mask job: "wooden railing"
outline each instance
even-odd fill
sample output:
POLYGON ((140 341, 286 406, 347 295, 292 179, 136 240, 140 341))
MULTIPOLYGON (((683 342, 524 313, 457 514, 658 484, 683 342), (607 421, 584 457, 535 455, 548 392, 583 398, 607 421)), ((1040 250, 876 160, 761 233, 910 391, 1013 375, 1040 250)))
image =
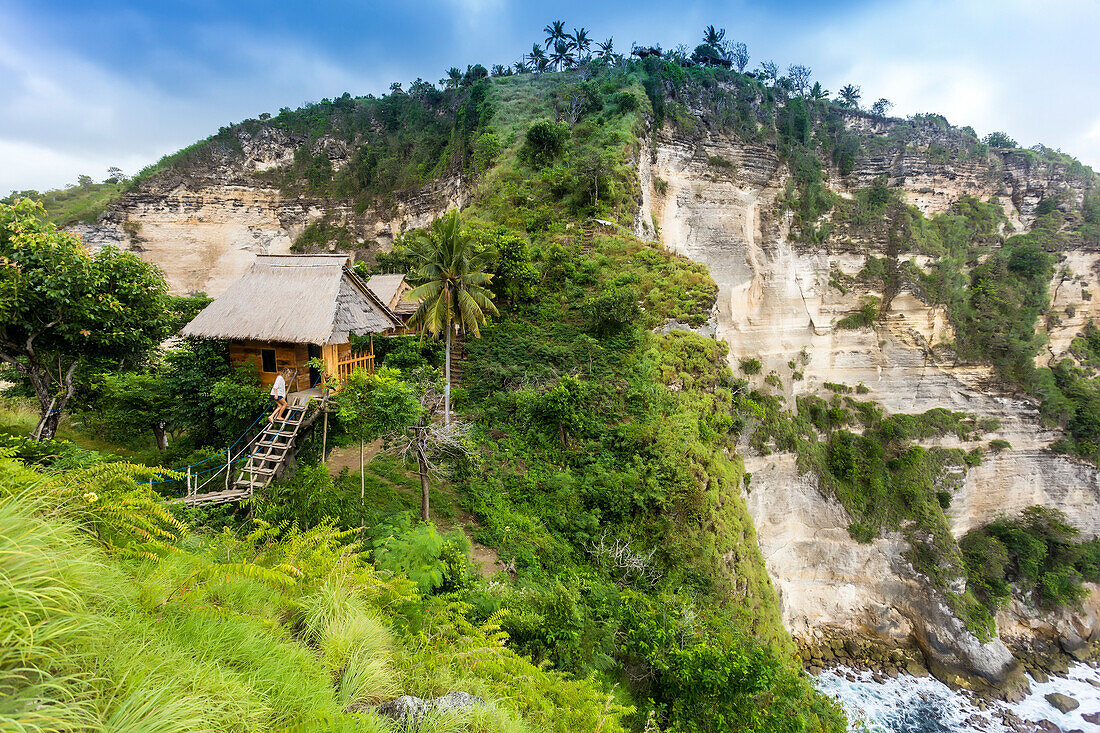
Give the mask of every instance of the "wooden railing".
POLYGON ((337 371, 336 375, 339 380, 344 381, 356 369, 363 369, 369 373, 374 373, 374 354, 367 354, 365 355, 355 356, 349 359, 342 361, 338 361, 336 367, 337 371))

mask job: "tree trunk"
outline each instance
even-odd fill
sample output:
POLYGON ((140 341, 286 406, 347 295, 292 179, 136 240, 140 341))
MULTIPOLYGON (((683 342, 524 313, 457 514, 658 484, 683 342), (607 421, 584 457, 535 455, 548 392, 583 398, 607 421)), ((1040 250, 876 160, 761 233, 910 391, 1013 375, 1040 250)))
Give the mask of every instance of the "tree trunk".
POLYGON ((73 394, 75 387, 73 380, 76 370, 80 363, 79 359, 75 360, 66 372, 61 384, 62 390, 61 394, 54 397, 49 396, 49 377, 45 375, 49 373, 32 357, 28 359, 28 365, 24 372, 33 385, 40 404, 40 419, 31 437, 39 441, 52 440, 56 433, 62 411, 73 394))
POLYGON ((47 411, 41 416, 39 421, 32 436, 35 440, 42 441, 53 440, 59 423, 61 413, 59 408, 47 408, 47 411))
POLYGON ((445 425, 449 427, 451 418, 450 401, 451 379, 451 359, 452 337, 452 324, 448 323, 446 337, 445 372, 445 387, 444 391, 445 401, 445 425))
POLYGON ((168 446, 167 437, 164 423, 156 423, 151 427, 155 437, 157 446, 160 451, 166 451, 168 446))
POLYGON ((422 519, 425 523, 429 521, 429 490, 427 472, 427 461, 422 447, 418 445, 417 454, 420 480, 422 491, 422 519))

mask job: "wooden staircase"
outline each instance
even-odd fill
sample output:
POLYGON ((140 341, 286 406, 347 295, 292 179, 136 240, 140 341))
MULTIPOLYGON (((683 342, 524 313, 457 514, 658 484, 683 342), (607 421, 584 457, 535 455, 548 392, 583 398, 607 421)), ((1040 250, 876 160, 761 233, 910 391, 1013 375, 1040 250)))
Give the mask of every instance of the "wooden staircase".
MULTIPOLYGON (((267 425, 249 444, 249 454, 233 483, 223 490, 205 493, 192 493, 183 498, 183 503, 189 506, 207 506, 250 499, 256 490, 265 487, 280 474, 296 452, 295 441, 304 424, 312 424, 312 419, 306 420, 307 404, 288 406, 283 419, 267 425)), ((327 400, 323 400, 317 411, 326 409, 327 400)))

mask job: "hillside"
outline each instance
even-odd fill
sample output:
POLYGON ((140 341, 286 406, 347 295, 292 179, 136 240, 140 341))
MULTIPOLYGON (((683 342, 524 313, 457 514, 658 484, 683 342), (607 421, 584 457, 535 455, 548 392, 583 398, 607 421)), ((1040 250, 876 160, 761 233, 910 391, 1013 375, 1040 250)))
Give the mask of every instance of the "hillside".
POLYGON ((474 537, 510 561, 518 577, 505 588, 465 596, 477 624, 501 609, 511 648, 570 673, 620 685, 639 712, 627 721, 640 731, 649 712, 671 729, 719 730, 715 709, 757 731, 803 709, 793 730, 835 730, 838 720, 798 672, 843 654, 888 669, 929 670, 954 683, 1004 695, 1019 694, 1022 665, 1052 668, 1095 654, 1100 635, 1100 474, 1100 388, 1092 293, 1100 291, 1100 199, 1097 175, 1071 158, 1047 149, 993 148, 934 114, 901 121, 808 97, 730 69, 682 66, 654 58, 557 73, 486 76, 473 69, 446 91, 418 83, 380 99, 344 97, 232 126, 144 171, 94 224, 72 226, 90 247, 119 244, 161 267, 174 291, 219 294, 258 253, 339 249, 385 269, 404 266, 403 234, 461 206, 470 234, 507 254, 496 280, 503 315, 465 346, 463 411, 471 424, 477 458, 453 484, 478 522, 474 537), (1015 541, 1045 544, 1042 566, 1023 570, 1015 541), (625 547, 634 565, 617 566, 625 547))

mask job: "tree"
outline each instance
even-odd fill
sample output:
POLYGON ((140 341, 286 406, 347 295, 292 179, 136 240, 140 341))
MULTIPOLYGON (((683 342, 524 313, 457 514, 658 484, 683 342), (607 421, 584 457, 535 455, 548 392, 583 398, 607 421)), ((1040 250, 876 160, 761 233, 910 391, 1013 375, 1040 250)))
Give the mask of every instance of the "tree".
POLYGON ((77 183, 80 188, 86 191, 89 190, 94 183, 93 179, 90 176, 83 174, 78 175, 77 183))
POLYGON ((108 177, 105 182, 109 183, 120 184, 127 182, 128 179, 121 169, 115 166, 113 166, 108 168, 108 177))
POLYGON ((33 436, 41 440, 53 438, 61 415, 74 393, 77 370, 91 362, 132 363, 158 345, 170 332, 165 301, 167 286, 160 272, 131 253, 107 246, 94 255, 85 250, 79 239, 48 222, 42 204, 24 199, 12 205, 0 204, 0 359, 29 381, 39 403, 40 417, 33 436))
POLYGON ((1017 142, 1005 133, 1000 131, 995 131, 983 138, 982 142, 991 147, 996 148, 1014 148, 1018 147, 1017 142))
POLYGON ((456 67, 452 67, 447 70, 447 77, 441 80, 441 85, 449 89, 454 89, 458 87, 462 80, 462 71, 456 67))
POLYGON ((401 379, 401 371, 383 366, 378 372, 369 373, 361 369, 354 370, 345 381, 340 391, 333 400, 337 416, 347 432, 360 440, 360 459, 361 499, 365 499, 364 450, 365 443, 403 430, 406 426, 419 424, 421 408, 416 388, 401 379))
POLYGON ((542 31, 546 33, 545 46, 549 50, 552 46, 556 46, 558 42, 566 39, 568 35, 565 30, 565 26, 564 21, 559 20, 547 25, 542 31))
POLYGON ((892 102, 885 98, 880 98, 871 106, 871 113, 876 116, 882 118, 886 117, 889 111, 893 106, 892 102))
POLYGON ((738 42, 729 45, 728 53, 727 55, 733 66, 740 73, 744 73, 750 58, 746 43, 738 42))
POLYGON ((610 37, 602 42, 597 42, 597 48, 599 49, 599 53, 598 57, 603 61, 608 63, 612 63, 614 59, 613 37, 610 37))
POLYGON ((446 340, 445 379, 445 423, 450 425, 450 398, 452 337, 455 326, 480 338, 479 326, 485 322, 489 314, 499 313, 492 301, 493 294, 486 288, 493 276, 485 271, 490 263, 491 253, 475 251, 472 240, 462 229, 457 208, 447 214, 433 222, 430 231, 417 231, 409 239, 416 267, 409 279, 417 286, 405 295, 407 300, 421 303, 408 322, 409 327, 437 336, 444 331, 446 340))
POLYGON ((590 59, 591 40, 586 28, 574 29, 573 34, 567 37, 571 40, 581 62, 584 62, 590 59))
POLYGON ((708 25, 704 30, 704 34, 702 38, 703 44, 710 46, 716 49, 720 47, 724 38, 726 33, 725 29, 718 29, 713 25, 708 25))
POLYGON ((822 101, 827 99, 829 95, 829 91, 822 88, 819 82, 815 82, 808 96, 813 100, 818 101, 822 101))
POLYGON ((858 109, 861 96, 861 91, 859 86, 848 84, 841 88, 838 94, 838 100, 842 106, 854 109, 858 109))
POLYGON ((171 397, 164 369, 145 372, 124 371, 114 374, 103 375, 99 384, 99 397, 96 401, 96 417, 117 437, 135 438, 152 433, 160 450, 164 451, 168 448, 167 431, 176 403, 171 397))
POLYGON ((773 85, 778 81, 779 70, 777 64, 771 60, 761 62, 760 68, 757 73, 762 79, 771 81, 773 85))
POLYGON ((805 96, 808 89, 810 80, 812 76, 812 71, 810 67, 803 65, 789 65, 787 72, 789 77, 793 85, 794 90, 801 96, 805 96))
POLYGON ((549 62, 546 53, 537 43, 532 45, 532 49, 528 56, 530 69, 537 73, 545 71, 549 62))
POLYGON ((554 49, 550 57, 553 65, 560 71, 567 68, 571 68, 575 62, 575 57, 572 44, 565 40, 558 40, 555 44, 554 49))

